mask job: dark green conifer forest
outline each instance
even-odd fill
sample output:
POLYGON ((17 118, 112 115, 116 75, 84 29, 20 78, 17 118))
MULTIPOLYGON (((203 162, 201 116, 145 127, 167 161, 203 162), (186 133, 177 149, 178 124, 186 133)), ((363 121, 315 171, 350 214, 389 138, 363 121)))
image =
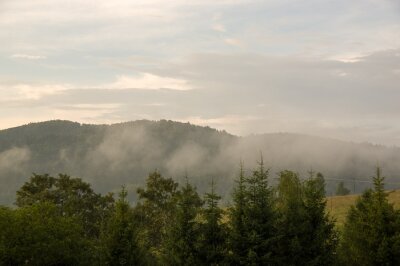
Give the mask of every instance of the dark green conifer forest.
POLYGON ((47 174, 33 174, 16 193, 16 207, 0 207, 0 265, 400 265, 400 212, 387 202, 387 194, 384 189, 384 179, 379 166, 373 179, 374 187, 364 192, 349 212, 345 224, 338 228, 326 208, 325 183, 323 174, 311 172, 305 179, 294 171, 284 170, 277 174, 278 182, 275 187, 270 184, 271 174, 261 158, 256 168, 248 172, 242 163, 239 168, 234 188, 231 192, 231 202, 226 206, 220 203, 221 196, 216 193, 217 182, 212 181, 206 193, 200 194, 187 176, 180 184, 156 171, 149 174, 145 186, 137 189, 137 202, 128 202, 126 187, 122 187, 117 195, 110 194, 102 195, 95 192, 88 183, 64 174, 54 177, 47 174))

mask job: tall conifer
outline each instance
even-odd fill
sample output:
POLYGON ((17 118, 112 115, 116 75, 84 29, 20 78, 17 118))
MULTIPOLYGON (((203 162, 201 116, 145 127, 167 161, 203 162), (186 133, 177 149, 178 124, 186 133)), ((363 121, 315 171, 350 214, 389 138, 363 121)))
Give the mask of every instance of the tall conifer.
POLYGON ((226 240, 227 234, 227 230, 225 224, 222 223, 222 219, 223 211, 218 205, 218 201, 222 198, 216 194, 215 189, 215 184, 212 179, 211 187, 211 191, 204 196, 206 207, 202 211, 202 219, 203 221, 200 228, 199 251, 200 259, 202 265, 221 265, 226 258, 227 252, 226 240))
POLYGON ((177 195, 175 215, 170 222, 168 237, 165 249, 164 264, 169 265, 181 266, 188 265, 199 265, 199 260, 198 247, 197 245, 199 237, 199 224, 196 219, 199 213, 200 207, 202 206, 202 202, 195 188, 190 184, 186 178, 186 184, 177 195))
POLYGON ((376 175, 373 179, 374 185, 374 189, 368 190, 361 195, 354 206, 353 205, 348 213, 343 230, 343 235, 340 247, 340 258, 342 263, 348 265, 400 265, 400 212, 394 209, 392 204, 388 203, 387 194, 384 190, 384 178, 381 174, 381 170, 378 166, 376 170, 376 175))

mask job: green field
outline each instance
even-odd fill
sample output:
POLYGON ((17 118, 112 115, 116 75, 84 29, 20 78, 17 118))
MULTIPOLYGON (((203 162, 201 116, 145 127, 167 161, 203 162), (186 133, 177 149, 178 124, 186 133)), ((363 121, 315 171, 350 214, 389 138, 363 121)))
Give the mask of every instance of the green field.
MULTIPOLYGON (((347 213, 351 206, 355 204, 355 202, 359 195, 349 195, 345 196, 336 196, 328 197, 327 200, 327 208, 329 212, 336 220, 338 226, 340 226, 344 223, 346 216, 347 213)), ((396 209, 400 209, 400 190, 395 190, 393 191, 388 191, 389 195, 388 199, 390 203, 393 203, 396 209)))

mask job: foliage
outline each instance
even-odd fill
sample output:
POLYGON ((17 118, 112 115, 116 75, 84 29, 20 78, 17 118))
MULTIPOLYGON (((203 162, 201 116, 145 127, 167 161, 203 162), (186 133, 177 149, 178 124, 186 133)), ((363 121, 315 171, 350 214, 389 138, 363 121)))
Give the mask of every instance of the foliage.
POLYGON ((305 261, 305 250, 310 243, 307 243, 308 239, 308 230, 309 225, 304 202, 303 190, 302 185, 298 176, 296 173, 289 171, 282 171, 279 175, 279 183, 277 189, 277 207, 278 211, 277 228, 276 262, 279 265, 298 265, 300 261, 305 261))
POLYGON ((170 178, 164 178, 159 172, 155 171, 148 176, 146 183, 146 188, 140 188, 137 190, 138 196, 140 201, 135 208, 135 216, 139 223, 140 231, 140 239, 144 247, 150 250, 154 258, 159 258, 165 243, 167 233, 166 228, 171 222, 176 206, 177 195, 179 194, 177 190, 178 184, 170 178))
POLYGON ((47 174, 41 175, 33 174, 30 178, 17 192, 16 205, 20 207, 29 206, 38 203, 49 202, 55 205, 59 211, 61 215, 80 219, 86 234, 91 237, 98 237, 101 223, 106 219, 113 207, 114 202, 112 194, 102 196, 94 192, 88 183, 84 182, 79 178, 72 178, 67 175, 61 174, 57 177, 53 177, 47 174))
POLYGON ((102 263, 109 265, 146 265, 146 255, 140 246, 138 239, 138 229, 135 225, 135 221, 132 210, 127 200, 127 193, 124 187, 123 187, 119 195, 119 199, 116 203, 115 210, 107 223, 105 228, 102 233, 103 257, 102 263))
POLYGON ((179 194, 177 194, 176 209, 173 219, 170 222, 168 237, 164 253, 164 260, 167 265, 181 266, 190 265, 200 265, 199 258, 199 253, 197 245, 200 233, 198 220, 197 222, 196 219, 203 203, 198 194, 195 188, 186 181, 186 185, 182 187, 179 194))
POLYGON ((231 252, 231 256, 230 260, 235 264, 240 265, 244 265, 247 255, 247 237, 246 222, 245 209, 247 205, 245 176, 244 172, 243 163, 241 163, 240 168, 239 176, 237 180, 235 180, 236 185, 234 188, 232 195, 233 201, 233 205, 229 209, 229 223, 230 227, 229 236, 229 244, 231 252))
POLYGON ((373 179, 374 183, 374 189, 368 190, 361 195, 354 206, 353 205, 348 213, 343 230, 342 241, 340 247, 340 260, 347 265, 400 265, 400 215, 399 211, 394 210, 393 205, 388 203, 387 195, 384 191, 384 177, 382 177, 379 166, 376 170, 376 175, 373 179))
POLYGON ((277 223, 278 236, 276 256, 278 265, 332 265, 334 262, 334 255, 336 251, 337 235, 334 229, 334 223, 329 217, 326 212, 326 207, 324 185, 324 179, 322 174, 317 174, 316 178, 310 171, 310 177, 302 184, 297 174, 287 170, 281 172, 278 187, 278 209, 279 217, 277 223))
POLYGON ((373 180, 375 189, 367 190, 350 210, 340 236, 326 210, 325 179, 323 174, 311 172, 308 178, 302 181, 297 173, 286 170, 280 172, 278 185, 273 189, 268 183, 269 173, 261 159, 258 168, 246 175, 242 163, 232 196, 233 202, 226 215, 219 205, 220 197, 216 192, 215 183, 211 182, 211 190, 201 199, 195 187, 187 181, 181 188, 172 178, 165 178, 158 172, 151 173, 147 178, 146 187, 138 189, 139 201, 134 208, 130 206, 124 186, 115 205, 111 195, 104 197, 94 192, 89 185, 80 179, 67 176, 34 175, 22 186, 17 195, 18 209, 0 207, 0 265, 279 265, 400 265, 400 213, 388 201, 388 194, 384 189, 384 178, 379 167, 373 180))
POLYGON ((268 171, 264 166, 263 158, 261 157, 258 169, 254 170, 251 176, 244 177, 242 166, 241 168, 238 184, 233 195, 234 201, 234 205, 231 209, 231 217, 232 221, 231 232, 231 237, 230 241, 232 250, 232 260, 234 264, 245 265, 267 265, 273 263, 273 252, 275 232, 275 224, 276 214, 274 206, 274 197, 272 189, 268 186, 268 171), (242 241, 239 243, 234 243, 237 241, 242 241))
POLYGON ((222 222, 223 210, 218 206, 218 202, 222 198, 215 193, 215 184, 212 180, 211 187, 211 191, 205 194, 204 199, 206 207, 202 209, 202 223, 200 224, 199 251, 200 265, 221 265, 226 260, 227 254, 227 247, 226 243, 227 235, 227 230, 226 225, 222 222))
POLYGON ((83 229, 78 220, 70 217, 61 216, 58 209, 54 204, 46 202, 41 202, 14 210, 2 208, 0 211, 0 265, 89 265, 92 258, 92 252, 90 242, 84 238, 83 229))
POLYGON ((338 240, 338 236, 334 226, 334 220, 331 219, 326 211, 325 184, 323 175, 319 173, 315 178, 311 177, 305 181, 304 188, 304 202, 307 220, 309 224, 307 228, 308 232, 306 234, 306 246, 304 253, 306 265, 333 265, 335 262, 335 257, 338 240))

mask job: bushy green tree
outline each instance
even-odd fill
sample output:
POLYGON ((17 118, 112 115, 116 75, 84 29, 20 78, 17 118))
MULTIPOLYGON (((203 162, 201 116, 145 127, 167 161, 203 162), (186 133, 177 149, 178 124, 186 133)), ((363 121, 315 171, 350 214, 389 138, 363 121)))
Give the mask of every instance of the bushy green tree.
POLYGON ((180 266, 193 265, 200 265, 199 256, 198 243, 200 232, 199 227, 199 223, 197 220, 200 209, 203 203, 195 188, 187 182, 181 189, 179 194, 177 194, 176 208, 173 219, 169 221, 170 223, 167 241, 164 252, 164 263, 168 265, 180 266))
POLYGON ((204 199, 206 207, 202 209, 202 214, 200 228, 200 234, 198 246, 200 263, 202 265, 221 265, 226 260, 227 252, 227 230, 226 225, 222 223, 223 210, 218 206, 219 200, 222 198, 215 193, 215 184, 212 180, 211 187, 211 191, 205 194, 204 199))
POLYGON ((155 260, 161 256, 163 247, 165 244, 167 233, 167 226, 171 223, 176 206, 176 202, 178 191, 178 183, 171 179, 163 177, 159 172, 155 171, 148 176, 145 188, 140 188, 137 190, 139 201, 135 209, 135 214, 136 218, 139 222, 140 232, 140 240, 143 246, 150 251, 150 252, 155 260))
POLYGON ((90 265, 93 260, 93 251, 89 241, 84 236, 84 231, 78 220, 71 217, 61 216, 58 209, 54 204, 47 202, 40 202, 14 210, 0 208, 0 265, 90 265))
POLYGON ((102 236, 103 251, 102 256, 104 257, 101 263, 105 263, 105 265, 146 265, 146 255, 139 244, 138 237, 138 229, 135 225, 135 222, 132 210, 127 200, 127 193, 124 187, 123 187, 119 195, 119 199, 116 203, 114 212, 107 223, 103 231, 102 236))
POLYGON ((15 227, 16 222, 16 218, 13 210, 2 206, 0 208, 0 265, 10 265, 18 259, 14 258, 13 259, 13 255, 11 251, 12 249, 16 249, 17 232, 15 227))
POLYGON ((79 219, 85 231, 85 235, 92 237, 98 237, 100 230, 101 224, 111 212, 113 208, 114 201, 111 194, 103 196, 94 192, 89 183, 84 182, 79 178, 72 178, 67 175, 61 174, 57 177, 53 177, 47 174, 41 175, 33 174, 30 178, 17 192, 16 205, 20 207, 29 206, 38 203, 48 202, 54 204, 57 208, 62 216, 74 217, 79 219))
POLYGON ((376 175, 373 179, 374 184, 374 188, 366 191, 358 198, 355 206, 352 206, 347 216, 343 231, 342 239, 340 247, 340 257, 342 264, 349 265, 400 265, 400 212, 394 209, 392 204, 388 203, 387 194, 384 190, 384 178, 381 174, 379 166, 376 170, 376 175))

